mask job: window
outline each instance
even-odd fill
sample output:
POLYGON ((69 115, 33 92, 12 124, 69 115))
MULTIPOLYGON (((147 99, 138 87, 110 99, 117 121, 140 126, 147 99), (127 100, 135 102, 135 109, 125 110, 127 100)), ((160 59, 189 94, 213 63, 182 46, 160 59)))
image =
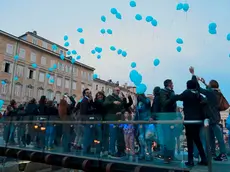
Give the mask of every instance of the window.
POLYGON ((26 53, 25 49, 20 48, 19 53, 19 57, 24 59, 25 57, 25 53, 26 53))
POLYGON ((87 79, 87 74, 88 73, 84 72, 84 79, 87 79))
POLYGON ((81 91, 82 93, 85 88, 85 85, 83 84, 81 84, 81 91))
POLYGON ((40 100, 40 97, 44 95, 44 90, 40 88, 38 90, 38 94, 37 95, 39 96, 37 96, 40 100))
POLYGON ((53 67, 56 61, 55 60, 51 60, 51 67, 53 67))
POLYGON ((101 91, 105 92, 104 91, 104 87, 102 87, 101 91))
POLYGON ((7 83, 3 85, 1 85, 1 94, 7 94, 9 88, 9 84, 7 83))
POLYGON ((83 71, 81 71, 81 78, 85 77, 83 75, 83 71))
POLYGON ((69 66, 67 64, 65 67, 65 70, 68 74, 69 70, 69 66))
POLYGON ((18 84, 17 85, 16 83, 14 92, 15 96, 20 97, 21 95, 22 89, 22 85, 18 84))
POLYGON ((65 71, 65 65, 63 64, 61 64, 62 71, 65 71))
POLYGON ((33 88, 31 87, 27 87, 26 95, 30 98, 34 97, 33 96, 33 88))
POLYGON ((39 74, 39 82, 44 82, 45 80, 45 73, 41 72, 39 74))
POLYGON ((38 44, 38 42, 37 38, 32 37, 34 38, 32 38, 32 43, 36 45, 38 44))
POLYGON ((7 54, 13 55, 13 45, 11 44, 7 44, 6 51, 7 54))
POLYGON ((43 57, 42 55, 41 60, 41 65, 46 65, 46 57, 43 57))
POLYGON ((61 84, 62 78, 58 77, 57 78, 57 86, 61 87, 61 84))
POLYGON ((47 49, 48 45, 47 42, 43 41, 42 43, 42 47, 47 49))
POLYGON ((61 99, 61 94, 62 93, 58 92, 56 94, 56 99, 57 103, 59 103, 61 99))
POLYGON ((1 67, 3 67, 3 71, 7 73, 12 73, 13 68, 13 64, 12 64, 9 62, 3 62, 3 66, 1 67))
POLYGON ((98 90, 98 85, 96 85, 96 90, 98 90))
POLYGON ((77 86, 77 84, 74 80, 72 84, 72 89, 75 90, 76 90, 77 86))
POLYGON ((51 84, 53 84, 52 80, 53 81, 54 80, 54 76, 52 75, 50 75, 48 83, 51 84))
POLYGON ((47 93, 47 99, 49 100, 53 100, 54 95, 52 90, 48 90, 47 93))
POLYGON ((20 65, 18 65, 17 68, 16 75, 19 77, 23 77, 24 73, 24 67, 20 65))
POLYGON ((65 79, 65 88, 69 88, 69 80, 65 79))
POLYGON ((91 75, 92 74, 88 73, 88 81, 91 81, 91 75))
POLYGON ((32 62, 36 62, 36 54, 35 53, 31 53, 31 60, 32 62))
POLYGON ((62 69, 62 64, 59 62, 58 61, 57 69, 60 70, 62 69))
POLYGON ((27 74, 27 78, 32 79, 36 79, 36 71, 34 71, 30 69, 28 69, 27 74))

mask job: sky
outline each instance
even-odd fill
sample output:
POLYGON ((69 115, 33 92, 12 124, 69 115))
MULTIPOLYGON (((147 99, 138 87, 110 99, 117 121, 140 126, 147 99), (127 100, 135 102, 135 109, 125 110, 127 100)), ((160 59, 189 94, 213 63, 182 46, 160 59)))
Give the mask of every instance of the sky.
POLYGON ((67 0, 63 1, 51 0, 1 0, 0 5, 0 29, 14 35, 19 36, 28 31, 32 31, 36 30, 39 35, 59 44, 64 45, 63 35, 68 35, 70 42, 70 49, 75 49, 81 56, 81 62, 96 68, 95 72, 102 79, 106 80, 111 79, 116 82, 132 84, 129 78, 129 72, 132 70, 130 65, 133 61, 137 63, 137 69, 141 74, 143 78, 143 83, 147 84, 147 93, 151 93, 153 88, 157 86, 163 87, 163 81, 168 78, 173 80, 176 93, 181 93, 185 88, 187 80, 191 78, 187 68, 194 66, 197 75, 203 77, 208 81, 211 79, 215 79, 219 81, 221 90, 230 102, 230 72, 229 68, 230 62, 230 42, 225 38, 230 31, 230 0, 181 0, 136 0, 137 5, 135 9, 129 6, 130 0, 67 0), (103 48, 102 57, 99 61, 95 55, 91 55, 91 51, 96 45, 103 48), (190 4, 189 12, 177 11, 176 7, 179 2, 190 4), (217 25, 217 35, 212 35, 208 33, 208 25, 214 21, 217 25), (124 50, 128 53, 127 57, 123 57, 110 50, 110 46, 114 46, 118 49, 124 50), (158 26, 154 27, 144 19, 147 15, 153 16, 158 22, 158 26), (122 16, 122 20, 119 20, 109 12, 111 8, 117 8, 122 16), (183 39, 182 51, 179 54, 176 50, 177 45, 176 40, 179 37, 183 39), (114 30, 112 35, 103 35, 99 33, 101 28, 114 30), (152 64, 155 58, 160 59, 160 65, 156 67, 152 64), (140 14, 144 17, 142 21, 135 20, 135 14, 140 14), (85 45, 78 44, 80 37, 85 39, 85 45), (106 23, 101 22, 100 18, 104 14, 107 19, 106 23), (81 34, 76 31, 80 26, 85 31, 81 34))

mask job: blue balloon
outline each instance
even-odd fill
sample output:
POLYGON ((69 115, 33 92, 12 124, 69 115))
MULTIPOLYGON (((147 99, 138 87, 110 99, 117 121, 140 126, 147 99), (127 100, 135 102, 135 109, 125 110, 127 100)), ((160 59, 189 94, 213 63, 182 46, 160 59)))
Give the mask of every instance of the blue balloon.
POLYGON ((19 56, 17 55, 16 56, 15 54, 14 59, 16 62, 19 58, 19 56))
POLYGON ((189 4, 188 3, 184 3, 183 5, 183 9, 186 13, 189 9, 189 4))
POLYGON ((68 40, 68 36, 66 34, 64 37, 64 41, 67 41, 68 40))
POLYGON ((153 19, 153 17, 151 16, 147 16, 146 18, 146 22, 151 22, 153 19))
POLYGON ((102 22, 106 22, 106 18, 103 14, 103 16, 101 16, 101 20, 102 22))
POLYGON ((71 51, 67 51, 67 55, 71 55, 71 51))
POLYGON ((183 5, 182 3, 178 3, 176 9, 177 10, 182 10, 184 6, 183 5))
POLYGON ((177 38, 176 41, 178 44, 183 44, 183 40, 181 38, 177 38))
POLYGON ((147 88, 148 87, 144 84, 141 84, 137 86, 136 90, 137 94, 144 94, 146 92, 147 88))
POLYGON ((46 78, 50 79, 48 78, 50 78, 50 74, 46 74, 46 78))
POLYGON ((139 21, 142 20, 142 16, 140 14, 136 14, 135 19, 139 21))
POLYGON ((116 48, 113 46, 111 46, 110 49, 112 51, 116 51, 116 48))
POLYGON ((98 75, 97 74, 93 74, 93 79, 97 79, 98 77, 98 75))
POLYGON ((50 81, 53 85, 54 81, 55 83, 54 79, 50 79, 50 81))
POLYGON ((52 49, 53 51, 57 51, 58 48, 57 45, 53 44, 55 45, 52 45, 52 49))
POLYGON ((57 68, 57 65, 55 63, 52 68, 55 69, 57 68))
POLYGON ((96 52, 101 53, 102 52, 102 48, 100 47, 96 47, 95 50, 96 52))
POLYGON ((37 64, 35 63, 33 63, 32 66, 33 68, 37 68, 37 64))
POLYGON ((111 8, 110 12, 115 15, 118 13, 117 9, 115 8, 111 8))
POLYGON ((76 62, 75 58, 72 58, 71 61, 72 65, 73 64, 76 62))
POLYGON ((101 34, 105 34, 106 30, 105 32, 105 29, 102 29, 100 30, 101 34))
POLYGON ((136 7, 136 2, 132 0, 131 2, 130 0, 130 6, 132 7, 136 7))
POLYGON ((69 42, 65 42, 64 45, 66 47, 70 46, 69 45, 69 42))
POLYGON ((229 56, 230 58, 230 53, 229 56))
POLYGON ((230 32, 227 36, 227 40, 230 41, 230 32))
POLYGON ((122 18, 121 14, 119 13, 117 13, 116 16, 116 18, 121 20, 122 18))
POLYGON ((82 28, 78 28, 77 30, 80 34, 81 32, 82 34, 83 30, 82 28))
POLYGON ((152 26, 155 26, 155 28, 158 24, 157 20, 153 19, 151 22, 152 26))
POLYGON ((77 54, 77 51, 76 50, 72 50, 72 54, 75 55, 77 54))
POLYGON ((3 85, 7 84, 6 83, 6 81, 2 80, 1 83, 3 85))
POLYGON ((181 52, 182 48, 179 46, 175 49, 179 52, 181 52))
POLYGON ((107 33, 111 35, 112 34, 112 30, 111 29, 107 29, 107 33))
POLYGON ((142 81, 142 77, 136 70, 132 70, 129 75, 130 79, 136 86, 140 84, 142 81))
POLYGON ((209 26, 209 30, 215 30, 217 28, 217 24, 215 23, 210 23, 209 26))
POLYGON ((97 56, 97 59, 101 59, 101 55, 99 53, 97 56))
POLYGON ((82 44, 86 43, 85 42, 84 38, 82 38, 78 41, 82 44))
POLYGON ((216 29, 215 29, 210 30, 209 28, 209 33, 212 34, 217 34, 217 33, 216 29))
POLYGON ((122 54, 122 50, 120 49, 118 49, 117 53, 118 55, 122 54))
POLYGON ((97 52, 94 50, 92 50, 91 53, 94 54, 97 52))
POLYGON ((79 55, 75 58, 78 60, 82 59, 81 58, 81 56, 79 55))
POLYGON ((1 111, 3 104, 4 106, 4 100, 0 100, 0 109, 1 111))
POLYGON ((122 56, 125 57, 127 56, 127 52, 126 51, 122 51, 122 56))
POLYGON ((154 66, 158 66, 160 64, 160 60, 159 59, 155 59, 153 62, 154 66))
POLYGON ((53 68, 49 68, 47 69, 51 72, 53 72, 54 69, 53 68))
POLYGON ((14 78, 14 81, 17 81, 18 79, 18 77, 16 75, 14 78))
POLYGON ((61 55, 60 53, 60 57, 63 61, 65 58, 63 52, 61 55))
POLYGON ((132 68, 135 68, 136 67, 136 63, 134 62, 132 62, 131 65, 132 68))

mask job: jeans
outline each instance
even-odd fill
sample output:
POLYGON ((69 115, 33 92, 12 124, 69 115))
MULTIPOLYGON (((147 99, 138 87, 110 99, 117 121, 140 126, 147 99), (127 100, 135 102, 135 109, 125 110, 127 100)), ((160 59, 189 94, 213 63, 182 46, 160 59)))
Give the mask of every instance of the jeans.
POLYGON ((89 153, 90 151, 90 149, 94 139, 93 134, 93 132, 95 128, 94 129, 93 125, 87 124, 85 125, 84 126, 83 144, 83 153, 89 153))
POLYGON ((110 135, 109 142, 109 151, 111 154, 115 154, 116 152, 115 145, 116 147, 117 135, 117 126, 115 125, 110 125, 109 128, 109 137, 110 135))
POLYGON ((63 129, 62 134, 63 134, 62 137, 62 144, 63 152, 69 152, 70 150, 70 125, 68 124, 63 124, 62 131, 63 129))
POLYGON ((139 138, 140 148, 140 155, 143 156, 147 153, 152 154, 152 141, 147 139, 146 138, 146 134, 148 127, 148 125, 146 124, 144 125, 139 125, 139 136, 138 140, 139 138), (145 151, 147 148, 147 152, 145 151))
POLYGON ((46 141, 45 145, 50 148, 51 147, 53 146, 54 142, 55 135, 54 137, 55 131, 55 127, 51 125, 52 126, 47 126, 46 128, 46 132, 45 141, 46 141))
POLYGON ((219 145, 220 151, 221 154, 225 154, 226 152, 226 147, 224 142, 223 131, 221 127, 217 124, 212 124, 214 125, 210 125, 210 138, 212 153, 213 153, 217 152, 215 150, 216 147, 215 142, 215 136, 217 140, 219 145))

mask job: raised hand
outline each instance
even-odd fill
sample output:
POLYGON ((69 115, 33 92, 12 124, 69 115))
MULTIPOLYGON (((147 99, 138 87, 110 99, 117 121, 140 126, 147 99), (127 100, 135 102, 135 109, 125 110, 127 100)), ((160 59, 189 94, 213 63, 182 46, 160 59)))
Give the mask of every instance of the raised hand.
POLYGON ((193 76, 194 74, 194 67, 191 66, 189 69, 189 71, 193 76))

